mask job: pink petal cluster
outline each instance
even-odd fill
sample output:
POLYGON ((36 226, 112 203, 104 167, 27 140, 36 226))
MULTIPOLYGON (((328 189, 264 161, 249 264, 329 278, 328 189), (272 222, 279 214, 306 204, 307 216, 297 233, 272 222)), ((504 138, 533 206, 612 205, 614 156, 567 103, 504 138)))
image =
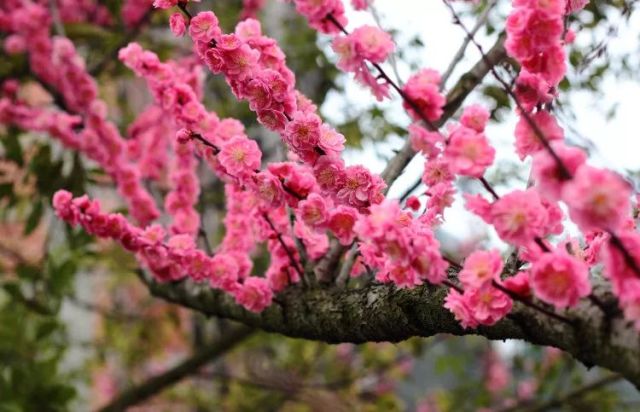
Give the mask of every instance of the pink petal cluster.
POLYGON ((535 296, 547 303, 551 304, 558 308, 572 307, 576 305, 579 299, 591 294, 591 286, 589 280, 588 268, 583 262, 561 250, 545 253, 534 262, 531 269, 531 279, 530 284, 535 296))
POLYGON ((428 69, 424 69, 411 76, 403 88, 403 92, 412 103, 411 104, 404 100, 403 105, 415 121, 424 118, 432 122, 437 120, 441 117, 446 99, 439 91, 440 77, 439 73, 434 70, 428 69))
POLYGON ((425 280, 433 284, 441 283, 445 279, 447 265, 439 251, 439 244, 430 228, 426 227, 417 220, 413 220, 407 213, 402 211, 396 201, 388 200, 380 204, 372 206, 368 216, 362 216, 356 225, 355 230, 361 242, 360 247, 364 262, 371 267, 378 269, 377 280, 384 282, 392 282, 401 287, 412 287, 420 284, 425 280))
POLYGON ((489 166, 493 163, 495 156, 495 150, 490 144, 484 133, 475 130, 464 126, 459 126, 452 131, 449 137, 448 143, 444 152, 444 157, 453 173, 464 176, 477 177, 482 177, 489 166))

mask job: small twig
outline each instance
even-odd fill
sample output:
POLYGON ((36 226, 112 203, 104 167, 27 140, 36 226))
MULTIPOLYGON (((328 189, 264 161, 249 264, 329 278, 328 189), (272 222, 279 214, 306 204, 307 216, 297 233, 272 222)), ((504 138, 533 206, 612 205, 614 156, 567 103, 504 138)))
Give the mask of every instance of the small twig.
POLYGON ((530 300, 522 297, 513 292, 500 284, 494 280, 492 282, 492 286, 506 294, 512 299, 521 303, 548 316, 575 327, 575 322, 567 317, 560 315, 537 304, 530 300))
MULTIPOLYGON (((467 48, 470 42, 470 39, 467 35, 460 47, 457 51, 449 65, 441 77, 440 90, 443 90, 448 80, 457 66, 464 57, 467 48)), ((497 0, 490 0, 485 9, 479 17, 475 25, 471 30, 471 34, 474 35, 484 26, 488 19, 490 12, 497 3, 497 0)))
MULTIPOLYGON (((285 251, 290 260, 291 264, 298 273, 301 279, 304 275, 303 270, 299 267, 294 255, 284 241, 282 236, 266 213, 262 213, 265 220, 266 220, 270 227, 275 233, 279 242, 285 251)), ((289 283, 293 284, 290 277, 289 278, 289 283)))

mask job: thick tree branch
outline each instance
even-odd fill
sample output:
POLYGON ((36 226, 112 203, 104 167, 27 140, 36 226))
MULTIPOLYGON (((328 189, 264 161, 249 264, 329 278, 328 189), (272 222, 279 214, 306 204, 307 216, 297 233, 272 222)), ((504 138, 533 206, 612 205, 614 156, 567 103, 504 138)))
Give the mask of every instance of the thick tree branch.
POLYGON ((141 403, 188 376, 196 373, 201 367, 227 352, 251 334, 253 330, 245 326, 238 326, 228 330, 220 340, 204 348, 171 369, 123 392, 111 401, 110 403, 98 410, 98 412, 111 412, 124 411, 129 407, 141 403))
MULTIPOLYGON (((495 340, 520 339, 539 345, 557 347, 571 354, 586 365, 598 365, 619 373, 640 388, 640 341, 636 332, 622 318, 606 319, 601 311, 586 301, 566 315, 576 322, 569 325, 518 303, 508 318, 491 327, 464 330, 443 305, 446 289, 427 285, 411 289, 398 289, 390 285, 373 284, 359 289, 331 288, 304 290, 298 287, 289 288, 278 296, 278 302, 259 314, 248 312, 234 302, 232 297, 203 285, 197 285, 188 280, 172 283, 157 283, 151 275, 140 272, 140 277, 147 285, 153 295, 209 315, 232 319, 253 327, 289 336, 332 343, 348 342, 389 341, 396 342, 415 336, 427 337, 442 333, 457 335, 477 334, 495 340)), ((616 299, 601 285, 597 285, 594 292, 604 303, 616 299)))

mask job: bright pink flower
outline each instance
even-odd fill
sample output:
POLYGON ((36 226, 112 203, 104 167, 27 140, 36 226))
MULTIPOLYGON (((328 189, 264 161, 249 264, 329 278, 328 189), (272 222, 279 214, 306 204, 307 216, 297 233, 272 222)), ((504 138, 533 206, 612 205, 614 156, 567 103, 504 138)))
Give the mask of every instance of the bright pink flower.
POLYGON ((547 303, 551 304, 558 308, 572 307, 576 305, 579 299, 588 295, 591 293, 591 286, 589 282, 589 275, 587 266, 581 261, 561 250, 543 254, 538 260, 533 263, 531 270, 531 286, 535 296, 547 303))
POLYGON ((423 69, 409 78, 403 88, 403 92, 414 104, 410 104, 405 101, 403 104, 405 108, 413 118, 415 120, 419 120, 423 117, 430 121, 435 121, 439 119, 443 112, 443 107, 446 100, 439 90, 440 77, 439 73, 434 70, 428 69, 423 69), (416 108, 419 109, 420 113, 415 112, 416 108))
POLYGON ((444 307, 450 311, 465 329, 470 328, 476 328, 479 323, 475 318, 470 308, 467 303, 467 298, 462 294, 452 288, 447 295, 445 299, 444 307))
POLYGON ((329 217, 328 205, 324 198, 315 193, 311 193, 307 198, 298 204, 298 215, 305 224, 313 228, 317 228, 320 227, 326 223, 329 217))
POLYGON ((277 207, 282 204, 284 197, 284 191, 281 183, 279 179, 269 172, 267 171, 255 174, 253 178, 253 183, 260 199, 269 207, 277 207))
POLYGON ((451 171, 459 175, 475 177, 481 177, 489 166, 492 164, 495 157, 495 149, 490 145, 488 140, 485 135, 463 126, 459 126, 451 134, 449 138, 448 144, 444 152, 444 157, 449 163, 451 171))
POLYGON ((357 28, 349 35, 352 39, 355 52, 363 59, 367 60, 374 63, 383 63, 394 48, 394 44, 390 35, 376 26, 365 25, 357 28))
POLYGON ((267 279, 250 276, 252 277, 247 277, 234 294, 237 303, 243 306, 248 310, 254 312, 259 313, 271 304, 273 297, 273 293, 268 284, 267 279))
POLYGON ((465 290, 463 296, 473 316, 479 324, 486 325, 493 325, 506 316, 511 310, 513 303, 511 299, 504 293, 489 284, 486 284, 478 289, 472 288, 465 290))
POLYGON ((350 207, 340 205, 331 211, 331 214, 327 223, 327 227, 335 235, 342 245, 350 245, 353 241, 355 237, 354 226, 357 219, 357 211, 350 207))
POLYGON ((386 185, 379 176, 371 174, 364 166, 357 165, 347 167, 344 172, 344 185, 338 190, 337 197, 344 203, 362 210, 373 204, 380 203, 384 197, 382 191, 386 185))
MULTIPOLYGON (((604 274, 611 282, 614 294, 622 296, 635 290, 640 290, 640 279, 634 269, 629 264, 623 253, 609 238, 608 238, 602 251, 602 259, 604 263, 604 274)), ((616 234, 624 248, 635 263, 636 267, 640 267, 640 235, 635 231, 626 231, 616 234)), ((602 239, 604 236, 596 236, 598 237, 602 239)))
POLYGON ((508 278, 501 282, 503 286, 513 293, 523 297, 527 297, 531 295, 530 280, 530 276, 528 272, 519 272, 515 275, 508 278))
POLYGON ((530 111, 539 104, 548 103, 553 99, 553 95, 551 94, 549 85, 545 79, 538 75, 531 73, 524 69, 523 68, 520 72, 516 81, 515 90, 516 98, 526 111, 530 111))
POLYGON ((439 146, 443 144, 444 139, 439 132, 432 132, 428 130, 416 123, 414 123, 409 126, 409 133, 411 145, 414 150, 421 152, 429 159, 436 157, 441 151, 439 146))
POLYGON ((182 36, 186 32, 187 22, 185 18, 182 13, 173 13, 170 17, 169 24, 170 22, 170 28, 172 32, 175 36, 182 36))
POLYGON ((451 206, 454 201, 455 189, 452 181, 444 181, 446 182, 439 183, 429 188, 426 193, 428 196, 427 209, 432 210, 438 215, 442 215, 445 209, 451 206))
POLYGON ((240 177, 251 174, 256 170, 260 168, 261 153, 256 141, 240 137, 234 137, 223 145, 218 156, 220 162, 227 172, 236 177, 240 177))
POLYGON ((516 142, 515 141, 516 151, 522 161, 527 156, 530 156, 545 148, 542 142, 543 137, 548 142, 563 139, 564 133, 554 117, 546 111, 540 111, 532 115, 528 115, 530 120, 535 123, 542 137, 531 126, 526 116, 522 115, 516 126, 515 132, 516 142))
POLYGON ((303 159, 308 157, 314 159, 318 157, 316 149, 320 140, 322 121, 316 114, 303 112, 295 112, 293 119, 286 125, 284 137, 288 145, 293 149, 295 153, 302 157, 303 159))
POLYGON ((505 241, 520 246, 525 246, 530 243, 537 237, 543 237, 547 228, 548 218, 546 209, 543 205, 537 192, 533 190, 522 191, 516 190, 502 197, 491 205, 483 199, 478 197, 467 196, 467 207, 488 223, 494 226, 499 236, 505 241))
POLYGON ((490 115, 487 109, 480 105, 472 105, 465 108, 460 118, 460 123, 464 126, 468 128, 472 129, 480 133, 484 131, 488 122, 490 115))
POLYGON ((421 279, 427 280, 430 284, 440 284, 447 278, 447 269, 449 265, 443 258, 440 252, 440 245, 438 241, 435 237, 432 232, 424 232, 414 238, 411 242, 410 257, 411 261, 411 265, 416 271, 421 279))
POLYGON ((318 184, 323 191, 333 192, 344 185, 345 177, 345 171, 344 162, 339 157, 321 156, 316 162, 314 166, 314 174, 318 184))
POLYGON ((562 198, 569 207, 569 214, 571 218, 583 231, 590 230, 617 230, 625 223, 630 214, 630 203, 631 189, 628 183, 615 173, 607 170, 594 168, 584 164, 576 172, 574 178, 565 185, 562 194, 562 198))
POLYGON ((191 19, 189 26, 189 35, 195 40, 203 42, 208 42, 213 39, 218 37, 222 34, 217 17, 213 12, 209 11, 199 13, 191 19))
POLYGON ((443 157, 439 157, 435 159, 425 161, 424 171, 422 177, 422 181, 428 186, 433 186, 442 183, 454 181, 454 176, 451 172, 448 161, 443 157))
MULTIPOLYGON (((560 199, 563 188, 568 181, 568 177, 562 174, 557 162, 553 156, 546 150, 541 150, 533 156, 532 174, 536 182, 537 187, 542 195, 550 199, 555 200, 560 199)), ((577 148, 569 147, 558 141, 559 142, 552 142, 551 146, 569 173, 573 176, 579 167, 585 163, 586 159, 586 154, 581 149, 577 148)))
POLYGON ((327 154, 330 155, 339 155, 344 149, 344 145, 346 140, 344 136, 336 131, 336 130, 325 124, 321 127, 319 140, 318 143, 319 148, 327 154))
POLYGON ((499 281, 503 265, 502 259, 500 253, 495 249, 490 251, 475 251, 465 259, 464 266, 458 276, 463 286, 471 288, 478 288, 492 281, 499 281))

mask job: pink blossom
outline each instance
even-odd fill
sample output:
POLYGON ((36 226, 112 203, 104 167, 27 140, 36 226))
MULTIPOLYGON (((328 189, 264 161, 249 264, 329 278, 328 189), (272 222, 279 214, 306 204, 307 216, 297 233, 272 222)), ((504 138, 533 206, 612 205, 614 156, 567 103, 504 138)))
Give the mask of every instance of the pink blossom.
POLYGON ((501 272, 503 267, 503 263, 500 254, 496 249, 489 251, 475 251, 465 259, 464 266, 458 276, 463 286, 473 288, 478 288, 492 281, 499 281, 501 272))
POLYGON ((222 34, 217 17, 213 12, 209 11, 199 13, 191 19, 189 26, 189 35, 195 40, 204 42, 208 42, 213 39, 218 37, 222 34))
POLYGON ((252 173, 256 170, 260 168, 261 152, 256 142, 246 138, 238 137, 234 137, 223 145, 218 156, 221 164, 227 172, 236 177, 241 177, 252 173))
MULTIPOLYGON (((628 262, 620 248, 610 239, 607 240, 602 249, 602 260, 604 263, 604 274, 611 282, 614 293, 618 296, 622 296, 635 291, 640 290, 640 279, 634 269, 628 262)), ((635 231, 625 231, 617 234, 617 237, 624 248, 635 263, 636 267, 640 267, 640 235, 635 231)), ((598 236, 597 238, 602 239, 602 236, 598 236)))
POLYGON ((445 299, 444 307, 450 311, 465 329, 471 328, 475 328, 480 324, 474 317, 470 307, 468 306, 466 297, 454 289, 450 289, 445 299))
POLYGON ((484 131, 488 122, 490 115, 487 109, 480 105, 472 105, 465 108, 460 118, 460 123, 464 126, 468 128, 472 129, 479 133, 484 131))
POLYGON ((544 148, 542 138, 549 142, 563 139, 564 133, 554 117, 546 111, 539 111, 533 115, 529 115, 531 120, 537 127, 542 136, 538 135, 535 129, 531 127, 529 121, 523 114, 516 126, 515 132, 516 142, 516 151, 521 160, 528 156, 536 153, 544 148))
POLYGON ((588 269, 585 264, 572 256, 561 250, 556 251, 543 254, 539 259, 534 262, 531 271, 531 286, 535 296, 548 303, 553 305, 558 308, 572 307, 576 305, 579 299, 588 295, 592 292, 588 277, 588 269))
POLYGON ((454 176, 451 172, 448 161, 443 157, 439 157, 425 162, 424 171, 422 177, 422 181, 428 186, 433 186, 442 183, 449 182, 454 180, 454 176))
POLYGON ((153 5, 154 7, 162 9, 167 9, 176 6, 178 2, 178 0, 154 0, 153 5))
POLYGON ((175 36, 182 36, 186 32, 187 22, 184 16, 180 13, 173 13, 170 17, 169 24, 170 22, 170 28, 172 32, 175 36))
POLYGON ((489 166, 493 163, 495 156, 495 149, 490 145, 488 140, 485 135, 463 126, 459 126, 450 135, 448 144, 444 153, 445 158, 449 163, 450 168, 453 172, 464 176, 481 177, 489 166))
POLYGON ((440 77, 439 73, 434 70, 428 69, 423 69, 409 78, 403 89, 404 94, 414 103, 410 104, 405 101, 403 104, 405 108, 416 121, 425 118, 430 121, 435 121, 439 119, 443 112, 443 107, 446 101, 439 90, 440 77), (417 108, 420 112, 416 113, 417 108))
POLYGON ((353 208, 341 205, 334 208, 331 212, 327 226, 335 235, 342 245, 350 245, 353 241, 355 237, 354 226, 357 219, 357 211, 353 208))
POLYGON ((493 325, 506 316, 511 310, 513 303, 511 299, 504 293, 490 285, 487 284, 477 289, 473 288, 465 290, 463 297, 473 316, 479 324, 486 325, 493 325))
POLYGON ((583 230, 617 230, 623 225, 630 214, 630 200, 631 190, 629 184, 616 174, 607 170, 594 168, 584 164, 576 172, 573 179, 566 184, 562 192, 562 198, 569 208, 569 214, 572 220, 583 230))
POLYGON ((501 282, 503 286, 513 293, 523 297, 527 297, 531 295, 530 282, 530 276, 528 272, 521 271, 515 275, 508 278, 501 282))
POLYGON ((244 307, 248 310, 254 312, 259 313, 271 304, 273 297, 273 293, 268 284, 266 279, 251 276, 245 279, 241 286, 234 292, 234 295, 236 302, 244 307))
POLYGON ((526 111, 530 111, 538 105, 550 102, 553 98, 553 96, 550 92, 550 87, 546 80, 540 76, 529 72, 523 68, 520 72, 516 81, 515 90, 516 98, 526 111))
POLYGON ((291 122, 286 125, 284 136, 287 143, 296 153, 304 159, 314 160, 320 155, 315 151, 320 140, 322 120, 314 113, 296 112, 291 122))
POLYGON ((412 148, 416 151, 422 152, 427 158, 431 159, 437 156, 441 151, 439 145, 442 145, 444 140, 441 134, 437 132, 432 132, 417 124, 418 123, 414 123, 408 128, 412 148))
MULTIPOLYGON (((536 182, 538 189, 542 195, 550 199, 555 200, 560 199, 563 188, 567 182, 568 176, 563 175, 555 158, 546 150, 541 150, 533 156, 532 174, 536 182)), ((563 164, 568 172, 573 176, 581 165, 585 163, 586 159, 586 155, 581 149, 569 147, 560 142, 552 142, 551 147, 563 164)))
POLYGON ((316 193, 312 193, 307 198, 298 204, 298 214, 301 220, 307 225, 313 228, 319 227, 326 223, 329 217, 329 208, 325 199, 316 193))
POLYGON ((547 228, 548 218, 546 209, 541 202, 540 198, 536 191, 530 189, 526 191, 516 190, 502 197, 494 203, 490 204, 480 197, 467 196, 467 208, 475 213, 488 223, 494 226, 498 234, 503 240, 519 246, 525 246, 532 242, 536 237, 543 237, 547 228))
POLYGON ((371 174, 364 166, 358 165, 347 167, 344 172, 344 185, 340 187, 337 193, 337 198, 346 204, 362 210, 373 204, 379 203, 383 198, 382 191, 386 185, 379 176, 371 174))
POLYGON ((345 171, 344 162, 339 157, 321 156, 315 163, 313 171, 318 184, 323 191, 330 192, 334 192, 339 188, 344 186, 345 178, 345 171))
POLYGON ((365 25, 357 28, 349 35, 353 40, 353 46, 355 51, 361 58, 374 63, 383 63, 394 48, 394 44, 390 35, 376 26, 365 25))

